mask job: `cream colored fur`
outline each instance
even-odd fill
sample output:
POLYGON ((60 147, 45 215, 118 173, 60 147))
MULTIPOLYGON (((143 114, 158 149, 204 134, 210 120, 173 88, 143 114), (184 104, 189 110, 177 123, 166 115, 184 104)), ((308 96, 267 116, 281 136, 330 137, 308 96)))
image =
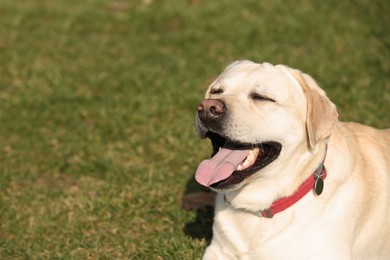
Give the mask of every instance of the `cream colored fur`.
POLYGON ((381 130, 355 123, 346 123, 338 121, 336 107, 326 96, 324 92, 310 76, 282 65, 274 66, 268 63, 258 64, 247 61, 239 61, 229 66, 210 87, 206 94, 206 98, 216 98, 224 101, 229 112, 229 118, 226 127, 227 137, 242 142, 259 143, 267 141, 277 141, 283 145, 281 153, 276 160, 243 182, 237 189, 217 191, 214 225, 212 242, 205 252, 204 259, 385 259, 390 259, 390 130, 381 130), (260 210, 268 208, 276 199, 291 195, 313 172, 324 158, 326 144, 328 148, 325 163, 328 174, 326 179, 323 193, 318 197, 311 192, 291 207, 269 219, 259 217, 256 213, 260 210), (249 97, 253 91, 276 100, 276 102, 254 101, 249 97), (224 93, 210 95, 210 88, 222 88, 224 93), (224 195, 230 204, 224 203, 224 195))

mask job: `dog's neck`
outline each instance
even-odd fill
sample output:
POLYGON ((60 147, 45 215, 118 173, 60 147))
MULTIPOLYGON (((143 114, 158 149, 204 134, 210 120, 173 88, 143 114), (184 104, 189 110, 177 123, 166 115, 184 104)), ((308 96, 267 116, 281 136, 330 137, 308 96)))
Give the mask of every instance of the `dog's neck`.
MULTIPOLYGON (((321 194, 324 186, 324 180, 327 176, 327 172, 324 163, 326 157, 327 149, 326 145, 325 155, 323 160, 317 168, 313 174, 311 174, 309 178, 305 180, 295 192, 290 196, 281 198, 273 202, 269 208, 261 210, 255 213, 251 212, 258 216, 266 218, 272 218, 276 214, 285 210, 293 205, 301 199, 308 193, 312 191, 318 196, 321 194)), ((226 196, 224 196, 225 203, 234 207, 226 198, 226 196)))

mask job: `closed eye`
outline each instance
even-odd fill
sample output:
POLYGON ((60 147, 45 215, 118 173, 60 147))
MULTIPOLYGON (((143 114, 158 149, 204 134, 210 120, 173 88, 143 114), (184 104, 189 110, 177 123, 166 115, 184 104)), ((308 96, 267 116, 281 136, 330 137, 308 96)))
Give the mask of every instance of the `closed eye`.
POLYGON ((258 94, 259 93, 251 93, 250 96, 251 99, 255 101, 265 101, 276 102, 275 100, 266 96, 258 94))
POLYGON ((221 89, 211 89, 209 93, 212 94, 219 94, 223 93, 223 90, 221 89))

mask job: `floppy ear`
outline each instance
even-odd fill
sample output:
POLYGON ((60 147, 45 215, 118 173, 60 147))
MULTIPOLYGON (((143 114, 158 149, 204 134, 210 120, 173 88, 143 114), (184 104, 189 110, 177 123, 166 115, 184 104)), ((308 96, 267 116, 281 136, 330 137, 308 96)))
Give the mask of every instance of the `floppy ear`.
POLYGON ((335 106, 328 98, 325 93, 317 84, 313 78, 308 75, 296 70, 293 73, 294 77, 297 79, 303 90, 306 97, 307 103, 307 107, 306 126, 308 138, 309 143, 311 150, 314 150, 317 143, 322 140, 330 136, 332 131, 336 124, 338 120, 338 113, 335 106))

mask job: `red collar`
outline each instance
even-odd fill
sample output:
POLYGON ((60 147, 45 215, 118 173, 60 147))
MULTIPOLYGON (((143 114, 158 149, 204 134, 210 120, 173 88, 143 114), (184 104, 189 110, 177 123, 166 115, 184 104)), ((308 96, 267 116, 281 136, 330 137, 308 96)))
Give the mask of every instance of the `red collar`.
POLYGON ((268 218, 272 218, 276 214, 288 208, 294 204, 302 198, 313 189, 316 195, 320 195, 322 192, 324 184, 323 181, 326 177, 327 173, 324 163, 326 157, 327 147, 326 148, 325 157, 323 161, 312 175, 303 183, 301 185, 298 189, 293 195, 279 199, 274 202, 273 203, 270 208, 263 210, 259 211, 261 217, 268 218))
POLYGON ((313 189, 316 194, 319 195, 321 194, 323 187, 323 180, 326 178, 327 174, 325 167, 322 163, 319 168, 303 183, 293 195, 279 199, 274 202, 273 203, 270 208, 263 210, 259 212, 262 217, 267 218, 272 218, 276 214, 288 208, 294 204, 302 198, 313 189))

